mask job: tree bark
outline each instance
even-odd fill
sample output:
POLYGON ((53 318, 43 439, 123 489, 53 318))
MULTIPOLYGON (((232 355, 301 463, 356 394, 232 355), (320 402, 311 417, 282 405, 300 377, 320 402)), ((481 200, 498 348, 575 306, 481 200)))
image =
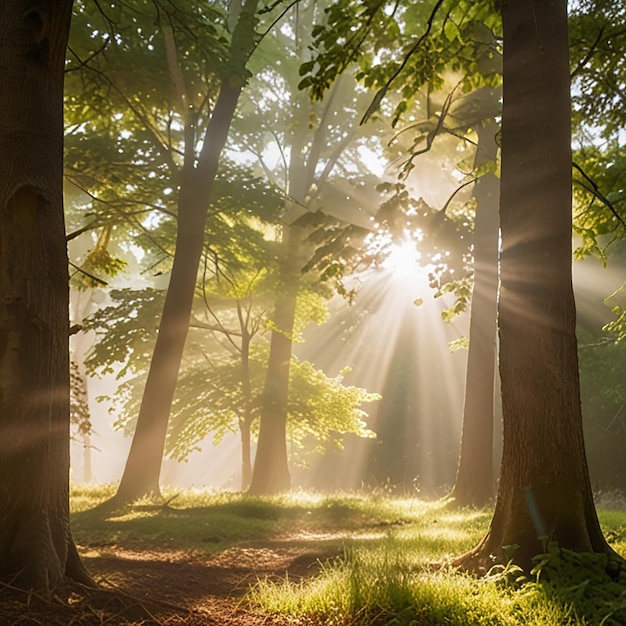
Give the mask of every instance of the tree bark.
POLYGON ((72 0, 43 0, 38 3, 16 0, 5 3, 0 11, 0 79, 3 86, 0 98, 0 154, 3 164, 0 170, 0 579, 25 588, 51 590, 60 587, 67 577, 93 585, 79 558, 71 536, 69 518, 69 290, 62 193, 63 159, 63 67, 72 9, 72 0))
POLYGON ((241 85, 234 87, 224 80, 204 140, 204 146, 196 167, 186 161, 179 193, 176 247, 169 284, 134 434, 126 464, 117 492, 113 499, 114 504, 129 502, 147 494, 160 495, 159 479, 170 412, 188 329, 199 265, 204 243, 204 229, 220 155, 225 143, 241 90, 241 85))
MULTIPOLYGON (((499 180, 495 173, 490 172, 481 176, 474 188, 476 211, 473 242, 474 262, 474 282, 471 302, 468 358, 466 378, 461 447, 456 481, 451 494, 457 506, 485 506, 494 495, 493 450, 496 321, 498 285, 499 207, 499 180)), ((478 140, 475 164, 477 168, 496 161, 498 148, 495 139, 498 124, 492 119, 477 128, 478 140)))
POLYGON ((483 572, 495 562, 507 562, 504 546, 519 545, 512 559, 527 571, 532 567, 532 557, 544 551, 548 541, 556 541, 562 547, 578 551, 610 552, 601 532, 594 507, 583 442, 575 328, 575 308, 571 278, 571 168, 567 1, 516 0, 504 3, 504 101, 502 131, 501 223, 502 243, 499 312, 500 364, 503 403, 504 441, 501 476, 495 512, 486 536, 476 548, 456 561, 458 565, 483 572))

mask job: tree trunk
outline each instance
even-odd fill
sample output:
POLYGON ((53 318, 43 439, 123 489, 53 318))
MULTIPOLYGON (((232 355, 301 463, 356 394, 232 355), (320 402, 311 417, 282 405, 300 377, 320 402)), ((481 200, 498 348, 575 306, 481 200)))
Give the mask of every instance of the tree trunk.
POLYGON ((241 348, 242 384, 243 399, 244 403, 243 414, 239 420, 239 425, 241 441, 241 469, 242 473, 241 488, 243 492, 248 489, 250 485, 252 477, 251 446, 251 425, 254 418, 252 408, 252 395, 250 375, 250 349, 251 337, 241 312, 241 308, 238 308, 241 332, 242 333, 241 348))
POLYGON ((246 418, 239 420, 239 424, 241 443, 241 470, 242 474, 241 485, 241 490, 246 491, 250 486, 252 478, 251 445, 251 420, 246 418))
MULTIPOLYGON (((292 355, 292 339, 299 286, 303 238, 299 227, 292 225, 303 213, 307 194, 313 181, 315 167, 310 165, 311 158, 317 163, 319 156, 312 156, 312 148, 307 149, 307 137, 309 126, 310 103, 306 94, 301 91, 294 103, 293 112, 295 120, 289 161, 288 194, 296 203, 288 202, 285 213, 285 222, 282 233, 280 278, 277 289, 266 379, 262 398, 258 440, 249 493, 253 495, 271 494, 289 490, 291 482, 288 466, 286 434, 290 363, 292 355)), ((319 126, 315 134, 322 132, 319 126)), ((315 135, 312 144, 316 144, 315 135)))
POLYGON ((186 127, 185 161, 179 193, 176 247, 171 275, 157 337, 128 458, 117 492, 109 504, 129 502, 147 494, 160 495, 159 479, 170 412, 188 329, 199 265, 203 249, 205 224, 220 156, 225 145, 240 93, 247 79, 246 65, 256 45, 255 33, 257 0, 244 0, 232 36, 229 54, 228 73, 222 81, 220 91, 208 125, 199 157, 195 166, 193 145, 188 144, 194 134, 191 126, 186 127))
POLYGON ((259 437, 249 493, 253 495, 270 494, 288 490, 290 486, 290 477, 287 458, 286 433, 287 409, 290 365, 292 353, 292 337, 297 299, 301 236, 299 227, 284 225, 282 246, 284 250, 281 281, 277 297, 273 321, 276 327, 272 332, 266 380, 262 400, 259 437))
POLYGON ((495 561, 506 562, 503 546, 519 545, 512 559, 527 571, 532 567, 532 557, 544 551, 548 541, 556 541, 562 547, 578 551, 610 552, 600 529, 592 498, 583 440, 575 329, 575 308, 571 279, 571 167, 568 41, 566 0, 543 2, 517 0, 504 3, 504 97, 502 142, 501 215, 502 247, 499 310, 500 368, 503 401, 504 441, 501 476, 495 512, 487 535, 475 549, 457 560, 457 564, 479 571, 488 569, 495 561))
POLYGON ((83 446, 83 481, 86 483, 93 483, 92 457, 91 453, 92 447, 91 436, 87 433, 82 434, 83 446))
POLYGON ((4 3, 0 12, 0 77, 3 87, 0 97, 0 153, 3 165, 0 169, 0 579, 25 588, 55 589, 68 577, 93 585, 79 558, 71 536, 69 521, 69 294, 62 193, 63 159, 63 66, 72 8, 71 0, 43 0, 38 3, 16 0, 4 3))
POLYGON ((170 411, 187 334, 198 272, 204 241, 204 228, 220 155, 225 143, 242 86, 232 87, 224 80, 204 140, 204 147, 196 167, 186 162, 179 193, 177 239, 171 275, 134 435, 125 468, 113 504, 129 502, 147 494, 160 495, 159 479, 170 411))
MULTIPOLYGON (((498 283, 498 261, 499 227, 498 203, 499 199, 499 180, 495 174, 490 172, 481 176, 474 188, 476 211, 473 242, 474 250, 474 283, 471 303, 468 360, 467 366, 461 447, 456 481, 452 493, 457 506, 485 506, 494 495, 493 458, 494 398, 496 318, 498 283)), ((490 120, 483 126, 479 124, 477 150, 475 164, 477 168, 496 161, 497 149, 495 137, 499 125, 494 120, 490 120)))

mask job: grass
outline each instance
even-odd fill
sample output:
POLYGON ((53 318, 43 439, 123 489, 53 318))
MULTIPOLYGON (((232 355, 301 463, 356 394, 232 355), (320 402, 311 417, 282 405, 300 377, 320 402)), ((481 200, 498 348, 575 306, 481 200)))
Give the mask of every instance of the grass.
MULTIPOLYGON (((491 511, 453 510, 446 501, 427 502, 418 500, 345 494, 326 496, 313 493, 296 493, 267 498, 253 498, 234 493, 178 492, 165 495, 165 503, 146 500, 105 515, 92 508, 112 494, 110 488, 74 488, 72 492, 72 530, 78 544, 84 547, 103 545, 134 549, 182 551, 190 555, 219 553, 236 544, 260 543, 290 536, 322 553, 339 555, 322 563, 318 574, 304 579, 261 580, 249 590, 245 602, 269 614, 280 614, 301 622, 345 626, 384 624, 402 626, 423 625, 525 625, 532 626, 581 625, 626 625, 626 571, 617 583, 605 574, 607 564, 601 555, 576 555, 552 546, 531 577, 523 577, 517 568, 496 568, 482 580, 434 565, 444 563, 475 545, 485 532, 491 516, 491 511)), ((599 509, 600 519, 607 538, 616 551, 626 556, 626 509, 599 509)))

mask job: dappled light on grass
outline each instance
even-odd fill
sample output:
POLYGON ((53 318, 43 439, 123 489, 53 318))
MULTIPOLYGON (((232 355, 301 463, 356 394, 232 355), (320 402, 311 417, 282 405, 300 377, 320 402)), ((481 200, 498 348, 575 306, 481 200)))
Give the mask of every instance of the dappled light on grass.
MULTIPOLYGON (((342 545, 347 541, 374 542, 390 533, 412 528, 416 523, 425 528, 435 527, 448 514, 446 501, 426 501, 409 498, 368 497, 364 495, 348 493, 325 495, 316 492, 300 491, 269 497, 250 497, 240 493, 184 491, 167 492, 159 499, 144 498, 133 504, 111 510, 97 508, 108 497, 112 487, 89 488, 78 486, 72 489, 72 529, 77 542, 86 548, 96 542, 102 547, 117 545, 136 550, 156 544, 167 550, 187 550, 200 553, 212 554, 235 542, 261 541, 272 535, 274 541, 342 545)), ((483 514, 470 521, 461 519, 451 522, 447 527, 482 529, 487 519, 483 514)), ((474 533, 475 539, 481 534, 479 530, 474 533)))
MULTIPOLYGON (((348 493, 324 494, 302 491, 270 497, 248 497, 240 493, 188 491, 168 491, 159 499, 146 499, 111 512, 93 508, 109 496, 111 487, 72 488, 72 527, 80 551, 92 572, 127 588, 140 583, 142 591, 157 579, 178 603, 177 592, 191 608, 206 616, 232 602, 228 611, 247 610, 259 620, 290 619, 295 623, 320 623, 338 626, 382 624, 481 625, 530 626, 578 625, 600 623, 596 617, 614 609, 623 611, 626 598, 602 592, 604 605, 598 609, 588 608, 584 579, 567 588, 551 583, 550 574, 562 565, 568 569, 571 558, 554 553, 537 578, 520 579, 516 568, 494 568, 490 575, 481 580, 449 569, 446 564, 478 542, 489 524, 491 511, 451 508, 449 499, 432 501, 348 493), (185 589, 171 589, 181 581, 185 589)), ((613 547, 623 554, 626 548, 626 512, 616 510, 599 512, 603 528, 613 547)), ((607 620, 604 625, 624 623, 607 620)))
POLYGON ((346 552, 341 560, 323 567, 316 578, 296 582, 263 580, 251 590, 248 599, 253 605, 261 606, 269 613, 277 613, 320 620, 324 624, 344 625, 369 624, 445 624, 464 626, 468 624, 503 625, 513 626, 518 624, 550 626, 565 624, 568 611, 539 593, 517 594, 515 588, 503 585, 504 578, 479 581, 468 576, 445 568, 430 571, 426 563, 416 562, 409 553, 387 541, 377 549, 364 551, 351 550, 346 552))
MULTIPOLYGON (((428 558, 441 554, 441 545, 426 545, 415 537, 415 542, 406 542, 406 538, 388 536, 376 545, 346 547, 342 557, 323 566, 317 576, 304 580, 260 580, 247 596, 251 605, 263 608, 266 612, 291 615, 296 619, 318 619, 323 623, 348 626, 376 624, 434 624, 464 626, 468 624, 547 626, 561 625, 606 624, 621 625, 626 617, 625 582, 612 582, 605 573, 595 580, 596 573, 581 566, 572 568, 572 576, 563 578, 567 567, 572 567, 571 562, 559 556, 549 572, 547 559, 539 559, 531 577, 524 577, 516 566, 496 567, 485 578, 476 578, 438 563, 434 565, 428 558)), ((607 555, 582 555, 581 564, 588 557, 600 558, 607 555)), ((569 553, 575 561, 579 555, 569 553)))

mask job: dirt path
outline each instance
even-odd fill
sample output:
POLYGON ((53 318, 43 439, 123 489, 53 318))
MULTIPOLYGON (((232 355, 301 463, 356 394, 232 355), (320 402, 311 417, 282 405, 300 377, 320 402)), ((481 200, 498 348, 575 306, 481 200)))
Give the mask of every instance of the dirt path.
POLYGON ((0 625, 91 626, 163 625, 250 626, 283 626, 306 623, 262 614, 246 607, 241 600, 248 588, 260 578, 270 577, 284 579, 286 574, 295 581, 316 571, 319 560, 333 556, 327 552, 312 551, 306 542, 281 541, 256 545, 236 546, 216 555, 191 557, 185 553, 167 552, 133 552, 111 548, 99 549, 90 548, 82 554, 86 566, 101 588, 95 591, 76 588, 71 595, 69 604, 58 599, 45 599, 33 594, 19 593, 7 587, 0 590, 0 625))
POLYGON ((185 554, 155 552, 151 553, 135 553, 123 552, 84 556, 85 563, 90 571, 106 586, 110 585, 148 603, 164 604, 163 609, 167 612, 167 605, 185 611, 176 617, 182 621, 171 621, 166 623, 234 625, 239 624, 284 624, 293 622, 274 619, 247 611, 240 600, 249 587, 260 578, 270 577, 283 579, 287 573, 290 578, 297 579, 313 574, 317 568, 318 559, 329 555, 317 554, 305 550, 301 545, 241 546, 232 548, 213 557, 199 557, 191 561, 185 554))

